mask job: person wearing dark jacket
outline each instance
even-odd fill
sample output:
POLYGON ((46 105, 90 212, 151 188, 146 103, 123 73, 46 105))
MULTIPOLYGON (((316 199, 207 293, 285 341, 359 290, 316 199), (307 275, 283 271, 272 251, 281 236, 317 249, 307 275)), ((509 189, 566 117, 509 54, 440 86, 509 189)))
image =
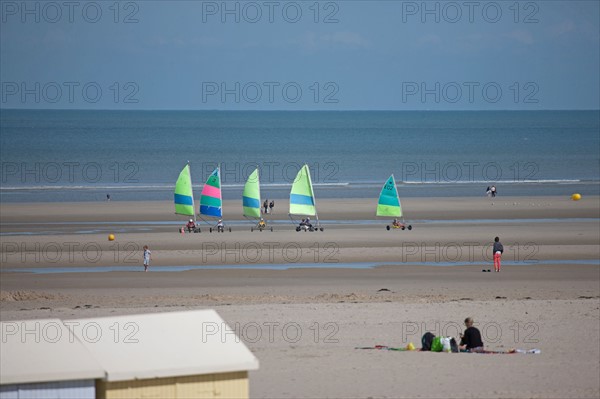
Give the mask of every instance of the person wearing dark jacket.
POLYGON ((501 262, 501 258, 503 251, 503 245, 499 242, 499 237, 495 237, 493 247, 493 255, 495 272, 500 272, 501 262))
POLYGON ((460 343, 460 349, 469 351, 474 352, 481 352, 485 349, 482 341, 480 332, 477 328, 473 326, 473 318, 469 317, 465 319, 465 326, 467 327, 463 334, 460 335, 461 340, 460 343))

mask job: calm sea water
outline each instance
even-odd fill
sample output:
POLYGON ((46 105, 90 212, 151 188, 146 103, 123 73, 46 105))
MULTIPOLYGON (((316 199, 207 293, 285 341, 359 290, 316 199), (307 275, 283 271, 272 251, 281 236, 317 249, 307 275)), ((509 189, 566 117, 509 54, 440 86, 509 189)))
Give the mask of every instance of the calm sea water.
POLYGON ((500 195, 569 195, 574 192, 598 195, 600 191, 600 115, 598 111, 406 112, 232 112, 210 111, 108 111, 2 110, 0 114, 1 202, 98 200, 110 193, 113 200, 172 200, 172 190, 178 174, 188 160, 191 164, 193 182, 198 194, 204 182, 217 164, 221 165, 224 198, 239 199, 245 179, 256 167, 260 167, 263 198, 286 198, 295 175, 302 164, 310 164, 316 198, 347 197, 375 198, 389 174, 395 175, 401 197, 428 196, 483 195, 486 187, 495 183, 500 195))

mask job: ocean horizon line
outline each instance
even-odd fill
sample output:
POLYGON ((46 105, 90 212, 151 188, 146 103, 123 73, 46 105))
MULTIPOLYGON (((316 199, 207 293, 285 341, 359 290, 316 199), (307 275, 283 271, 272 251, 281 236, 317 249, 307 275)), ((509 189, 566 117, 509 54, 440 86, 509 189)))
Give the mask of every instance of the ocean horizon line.
MULTIPOLYGON (((97 185, 91 184, 87 185, 81 184, 68 185, 8 186, 0 186, 0 191, 41 190, 108 190, 112 189, 117 190, 138 190, 142 189, 171 190, 176 186, 170 183, 161 183, 157 182, 152 184, 137 184, 133 183, 120 185, 97 185)), ((525 184, 600 184, 600 180, 582 179, 540 179, 538 180, 523 180, 515 181, 511 180, 501 181, 474 180, 456 181, 396 181, 397 186, 408 185, 451 185, 455 184, 472 185, 500 184, 504 185, 525 184)), ((345 187, 379 187, 383 185, 380 181, 352 181, 348 182, 313 183, 314 187, 328 188, 345 187)), ((282 182, 280 183, 261 183, 261 187, 266 188, 281 189, 291 187, 291 182, 282 182)), ((244 187, 243 183, 228 184, 224 181, 221 189, 225 190, 230 189, 239 189, 244 187)), ((201 189, 205 184, 192 184, 193 189, 201 189)))
POLYGON ((431 109, 372 109, 347 109, 343 110, 329 109, 322 109, 318 110, 308 109, 300 109, 296 110, 290 109, 271 109, 267 110, 261 109, 164 109, 142 108, 138 109, 98 108, 6 108, 0 107, 0 111, 97 111, 120 112, 256 112, 260 113, 281 112, 292 113, 296 112, 319 113, 336 112, 334 113, 355 112, 453 112, 600 112, 600 108, 596 109, 592 108, 586 109, 570 108, 527 109, 431 109))

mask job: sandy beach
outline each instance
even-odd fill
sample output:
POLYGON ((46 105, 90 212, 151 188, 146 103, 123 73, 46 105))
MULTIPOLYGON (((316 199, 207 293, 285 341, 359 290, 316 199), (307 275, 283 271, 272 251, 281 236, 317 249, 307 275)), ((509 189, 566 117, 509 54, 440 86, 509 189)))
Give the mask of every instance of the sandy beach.
POLYGON ((324 232, 296 232, 287 215, 287 201, 278 201, 271 219, 274 231, 250 232, 251 222, 242 221, 239 201, 224 202, 224 216, 232 232, 208 234, 208 224, 199 235, 178 233, 186 218, 173 215, 171 202, 33 203, 0 206, 1 243, 0 317, 3 321, 52 317, 70 318, 208 308, 215 308, 260 360, 260 369, 250 374, 251 397, 596 397, 600 396, 600 223, 600 198, 588 196, 577 202, 566 197, 408 198, 402 203, 411 231, 386 231, 389 220, 375 220, 373 200, 318 200, 317 205, 324 232), (540 349, 542 354, 516 355, 447 354, 357 349, 377 345, 403 347, 412 341, 418 348, 424 331, 457 336, 466 316, 473 316, 489 350, 540 349), (504 249, 502 273, 481 273, 491 268, 491 246, 494 236, 500 236, 504 249), (144 244, 152 250, 150 273, 143 273, 140 254, 144 244), (195 270, 170 271, 187 265, 195 270), (43 273, 58 268, 69 273, 43 273), (116 234, 115 242, 106 240, 109 233, 116 234), (111 267, 111 272, 88 272, 111 267))
POLYGON ((0 72, 0 399, 16 396, 110 397, 297 398, 483 398, 487 399, 600 398, 600 0, 592 1, 179 1, 21 1, 1 1, 0 72), (427 331, 439 338, 473 337, 469 350, 421 351, 427 331), (467 329, 472 319, 481 334, 483 349, 467 329), (191 216, 197 224, 197 231, 185 229, 191 216))

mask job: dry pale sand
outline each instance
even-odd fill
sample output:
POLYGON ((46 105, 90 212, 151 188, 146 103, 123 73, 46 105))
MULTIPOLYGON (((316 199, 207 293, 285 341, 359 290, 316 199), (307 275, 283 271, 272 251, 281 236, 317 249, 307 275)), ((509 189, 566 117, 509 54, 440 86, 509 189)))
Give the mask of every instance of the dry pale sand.
MULTIPOLYGON (((251 397, 600 397, 600 209, 598 197, 587 197, 578 202, 556 197, 512 198, 486 199, 406 199, 402 204, 414 228, 410 231, 385 231, 385 220, 374 223, 372 200, 318 201, 322 220, 363 220, 358 226, 331 222, 322 233, 295 233, 291 225, 275 224, 275 232, 249 233, 248 225, 232 224, 233 233, 178 235, 176 225, 160 223, 175 220, 169 203, 3 204, 0 208, 1 239, 0 320, 13 320, 51 317, 70 318, 207 308, 215 308, 260 359, 260 370, 251 373, 251 397), (424 331, 456 336, 466 315, 474 317, 490 350, 541 348, 538 355, 445 354, 354 349, 358 346, 418 344, 424 331), (154 250, 151 269, 179 265, 239 264, 239 269, 195 270, 183 272, 125 272, 32 274, 7 271, 28 267, 141 266, 140 249, 146 243, 154 250), (484 264, 493 269, 489 260, 489 247, 494 236, 499 234, 506 248, 502 273, 481 273, 484 264), (332 268, 269 270, 252 269, 252 264, 331 261, 332 268), (369 269, 333 268, 345 262, 396 263, 369 269), (153 223, 128 226, 111 223, 118 221, 141 221, 153 223), (18 235, 31 229, 34 222, 39 235, 18 235), (106 238, 108 232, 116 233, 118 239, 110 244, 106 238), (431 263, 454 266, 427 266, 431 263)), ((225 212, 237 216, 239 203, 226 203, 225 212)), ((282 200, 275 209, 284 215, 285 205, 282 200)))

